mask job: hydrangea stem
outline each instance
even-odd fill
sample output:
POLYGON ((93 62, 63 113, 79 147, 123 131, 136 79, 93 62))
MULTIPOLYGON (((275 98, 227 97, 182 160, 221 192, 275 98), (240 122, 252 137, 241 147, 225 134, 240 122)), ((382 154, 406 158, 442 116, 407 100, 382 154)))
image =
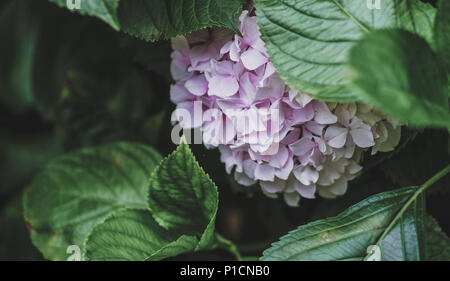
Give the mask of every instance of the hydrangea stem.
POLYGON ((417 190, 408 200, 400 210, 389 225, 387 227, 383 233, 378 240, 376 244, 379 245, 396 224, 401 217, 408 208, 417 198, 420 194, 439 180, 445 176, 450 172, 450 165, 447 165, 446 167, 433 176, 422 185, 417 190))
POLYGON ((241 255, 237 247, 233 242, 229 240, 217 233, 216 234, 216 240, 218 248, 226 250, 232 254, 233 254, 237 261, 241 261, 245 260, 241 255))

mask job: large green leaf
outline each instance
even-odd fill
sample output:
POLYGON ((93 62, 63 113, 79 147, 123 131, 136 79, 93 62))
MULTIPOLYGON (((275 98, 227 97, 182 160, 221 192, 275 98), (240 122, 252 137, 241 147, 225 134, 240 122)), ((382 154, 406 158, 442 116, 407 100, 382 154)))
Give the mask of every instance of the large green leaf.
POLYGON ((121 142, 101 146, 93 148, 87 148, 63 155, 53 160, 36 176, 31 185, 24 194, 24 215, 30 230, 33 242, 41 251, 47 259, 58 260, 63 260, 67 258, 66 251, 68 245, 77 245, 81 247, 87 235, 93 226, 102 221, 112 211, 124 207, 132 207, 143 208, 147 207, 148 179, 153 169, 162 157, 154 150, 141 144, 121 142))
MULTIPOLYGON (((115 29, 119 31, 120 27, 117 17, 117 11, 119 4, 119 0, 80 0, 80 8, 79 10, 74 7, 73 11, 79 12, 80 14, 93 16, 97 17, 101 19, 115 29)), ((48 0, 54 3, 61 7, 69 8, 67 4, 67 0, 48 0)), ((75 4, 77 0, 71 0, 72 3, 75 4)))
POLYGON ((312 222, 298 228, 282 238, 265 251, 262 260, 362 260, 367 254, 368 247, 376 244, 380 245, 382 260, 420 260, 424 255, 421 244, 423 237, 423 229, 424 203, 422 195, 403 213, 400 219, 384 238, 381 243, 377 243, 379 238, 394 219, 399 211, 418 188, 412 187, 382 193, 372 196, 351 207, 337 216, 312 222))
MULTIPOLYGON (((98 17, 103 20, 117 30, 121 30, 131 35, 138 37, 147 41, 153 41, 182 34, 186 34, 203 28, 215 26, 222 26, 231 28, 237 31, 236 21, 235 17, 242 6, 244 0, 229 0, 225 1, 219 0, 168 0, 164 1, 156 0, 105 0, 101 1, 91 0, 81 1, 81 9, 75 10, 81 14, 86 14, 98 17)), ((49 0, 63 7, 67 7, 66 0, 49 0)))
POLYGON ((269 0, 255 0, 258 25, 272 62, 280 75, 291 87, 299 91, 309 92, 321 99, 335 101, 350 101, 357 100, 357 96, 346 88, 347 80, 345 66, 349 51, 364 34, 374 29, 398 27, 410 30, 426 38, 431 42, 435 11, 431 5, 423 3, 418 0, 381 0, 382 9, 368 9, 367 1, 343 0, 281 0, 277 1, 269 0))
POLYGON ((160 226, 153 218, 151 214, 148 210, 127 209, 116 211, 106 218, 104 223, 95 226, 93 230, 87 238, 85 257, 90 260, 135 260, 156 260, 177 255, 186 252, 194 250, 198 242, 197 238, 192 236, 186 236, 173 231, 168 231, 160 226))
POLYGON ((154 170, 149 182, 148 210, 127 210, 119 211, 111 215, 105 222, 94 227, 86 242, 86 259, 91 260, 158 260, 186 252, 203 249, 214 246, 214 226, 218 203, 218 197, 217 188, 206 173, 199 166, 187 144, 182 142, 175 151, 163 160, 154 170))
POLYGON ((374 105, 381 110, 411 125, 422 126, 432 126, 450 128, 450 117, 447 90, 448 85, 447 76, 444 68, 435 54, 425 40, 407 31, 395 29, 396 30, 383 30, 372 32, 362 40, 352 49, 349 60, 351 83, 351 89, 365 101, 374 105))
POLYGON ((435 46, 439 54, 446 64, 447 69, 450 73, 450 1, 446 0, 440 0, 438 4, 438 11, 436 16, 435 31, 435 46))

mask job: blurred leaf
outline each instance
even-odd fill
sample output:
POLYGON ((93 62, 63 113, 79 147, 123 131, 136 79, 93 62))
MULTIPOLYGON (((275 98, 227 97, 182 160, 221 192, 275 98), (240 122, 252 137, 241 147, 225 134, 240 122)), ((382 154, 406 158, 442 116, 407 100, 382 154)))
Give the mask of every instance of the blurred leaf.
POLYGON ((440 0, 438 3, 438 9, 436 17, 435 26, 435 41, 436 49, 439 54, 446 65, 448 73, 450 70, 450 1, 446 0, 440 0))
MULTIPOLYGON (((370 245, 375 245, 380 237, 405 203, 409 200, 417 188, 412 187, 381 193, 370 197, 349 208, 338 216, 312 222, 300 227, 283 237, 264 252, 262 260, 362 260, 367 254, 367 250, 370 245)), ((403 214, 400 219, 379 244, 383 260, 420 260, 424 253, 422 252, 423 234, 424 198, 420 195, 403 214)))
POLYGON ((358 43, 351 51, 349 62, 352 82, 351 87, 363 100, 374 105, 379 109, 411 125, 424 127, 430 126, 450 128, 450 117, 447 91, 448 83, 445 70, 436 56, 425 40, 409 32, 398 29, 396 30, 382 30, 372 32, 358 43))
MULTIPOLYGON (((121 84, 129 75, 112 77, 112 73, 127 74, 130 68, 140 65, 169 79, 170 49, 167 42, 150 44, 123 34, 115 32, 102 23, 90 17, 81 17, 59 8, 45 0, 28 1, 24 0, 8 1, 8 3, 0 16, 0 41, 9 43, 0 45, 0 100, 7 105, 8 109, 16 113, 21 113, 31 107, 37 107, 46 117, 51 118, 55 117, 55 110, 65 98, 64 93, 71 81, 71 74, 78 71, 82 71, 91 74, 90 79, 96 83, 97 90, 89 93, 92 99, 98 98, 99 92, 106 93, 108 89, 130 91, 130 89, 118 88, 111 88, 116 84, 121 84), (105 75, 116 80, 99 80, 98 76, 105 75)), ((137 89, 143 82, 138 81, 134 89, 148 95, 148 84, 141 89, 137 89)))
MULTIPOLYGON (((363 35, 374 29, 385 28, 404 28, 422 36, 431 42, 433 31, 433 24, 436 11, 430 4, 423 3, 418 0, 383 0, 381 10, 367 8, 367 1, 343 0, 307 0, 303 1, 291 0, 276 1, 268 0, 255 0, 257 21, 261 31, 262 37, 272 62, 280 75, 287 83, 291 87, 298 91, 308 92, 320 99, 342 102, 357 100, 359 97, 346 88, 348 81, 345 70, 347 58, 350 50, 363 35)), ((379 70, 374 64, 366 63, 369 67, 379 70)))
POLYGON ((17 135, 10 132, 0 132, 0 177, 2 180, 0 187, 0 198, 4 200, 8 193, 15 189, 21 190, 22 186, 27 183, 31 176, 50 159, 61 152, 61 148, 52 138, 48 133, 38 134, 30 134, 26 136, 17 135))
POLYGON ((1 206, 2 210, 0 213, 0 223, 1 227, 0 236, 0 261, 24 261, 43 260, 42 256, 32 243, 22 215, 21 196, 17 196, 14 200, 5 206, 1 206))
POLYGON ((450 238, 446 234, 442 232, 442 230, 436 220, 432 216, 427 216, 425 221, 426 239, 427 244, 426 245, 426 260, 431 261, 450 261, 450 238))
POLYGON ((18 0, 9 2, 0 16, 0 41, 9 43, 0 45, 0 98, 12 110, 16 112, 23 112, 27 107, 36 104, 48 115, 52 114, 46 110, 58 100, 58 95, 62 87, 68 56, 72 47, 71 45, 77 38, 70 33, 74 26, 70 22, 71 17, 61 17, 57 10, 45 1, 35 0, 37 1, 18 0))
POLYGON ((56 121, 57 127, 65 147, 70 148, 75 148, 83 146, 96 145, 118 140, 140 141, 150 144, 156 143, 155 138, 162 123, 162 117, 164 113, 165 105, 168 101, 168 97, 161 97, 158 91, 166 88, 157 89, 151 80, 146 80, 144 74, 126 65, 119 69, 113 68, 95 74, 95 70, 86 70, 79 68, 69 74, 70 79, 63 94, 64 98, 58 108, 56 121), (99 79, 103 83, 98 83, 99 79), (83 134, 79 134, 82 130, 83 134))
POLYGON ((148 177, 161 158, 157 152, 150 148, 140 144, 121 142, 93 148, 87 148, 63 155, 50 162, 35 178, 33 182, 24 195, 24 215, 30 230, 33 242, 41 251, 46 259, 59 260, 67 259, 66 248, 70 245, 77 245, 81 247, 85 238, 93 226, 102 221, 112 211, 124 207, 139 207, 144 208, 148 205, 146 201, 148 177))

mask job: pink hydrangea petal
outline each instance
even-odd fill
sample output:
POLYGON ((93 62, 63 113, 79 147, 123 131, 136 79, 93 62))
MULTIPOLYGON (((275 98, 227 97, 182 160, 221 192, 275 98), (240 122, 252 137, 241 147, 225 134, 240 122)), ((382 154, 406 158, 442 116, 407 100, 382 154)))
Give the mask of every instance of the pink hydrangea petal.
POLYGON ((317 182, 319 178, 319 173, 314 169, 308 166, 297 166, 293 171, 294 175, 301 183, 305 185, 309 185, 313 184, 317 182))
POLYGON ((303 137, 299 140, 289 145, 290 150, 294 153, 293 154, 298 156, 303 155, 307 153, 311 153, 309 152, 314 148, 315 144, 311 139, 303 137))
POLYGON ((226 76, 216 75, 209 80, 209 87, 208 94, 224 98, 232 96, 237 93, 238 89, 239 89, 239 85, 235 78, 231 76, 226 76))
POLYGON ((235 74, 234 67, 233 63, 232 63, 229 61, 211 61, 212 66, 213 74, 216 74, 226 76, 233 75, 235 74))
POLYGON ((293 129, 289 129, 288 133, 286 134, 285 138, 282 139, 281 143, 284 145, 289 145, 295 142, 299 139, 301 131, 299 128, 295 128, 293 129))
POLYGON ((252 81, 253 80, 255 79, 253 74, 249 73, 250 72, 245 72, 240 78, 240 97, 243 102, 247 105, 251 105, 255 99, 257 90, 252 81))
POLYGON ((322 124, 333 124, 337 122, 337 117, 333 114, 331 112, 326 104, 322 102, 316 102, 318 103, 314 103, 315 119, 314 119, 317 123, 322 124))
POLYGON ((327 151, 327 147, 325 142, 322 138, 314 136, 313 138, 317 145, 317 147, 321 153, 326 153, 327 151))
POLYGON ((231 172, 232 168, 236 165, 235 158, 232 151, 228 146, 224 145, 220 145, 219 148, 221 154, 220 158, 223 163, 225 163, 226 171, 229 175, 231 172))
POLYGON ((253 42, 251 46, 255 49, 262 53, 264 56, 268 57, 267 50, 266 50, 264 42, 259 38, 257 40, 253 42))
MULTIPOLYGON (((237 62, 240 60, 240 54, 241 50, 239 46, 238 40, 236 40, 230 47, 230 49, 229 56, 232 61, 237 62)), ((237 38, 237 35, 236 36, 237 38)))
POLYGON ((234 138, 236 132, 234 126, 232 126, 232 121, 221 113, 217 118, 213 118, 212 122, 204 123, 202 129, 203 133, 203 138, 205 142, 215 147, 221 144, 227 144, 231 142, 234 138))
POLYGON ((279 146, 278 151, 278 152, 273 155, 270 156, 269 165, 276 168, 281 168, 285 165, 291 155, 290 156, 288 148, 285 146, 279 146))
POLYGON ((188 91, 182 84, 179 83, 172 85, 170 87, 170 98, 173 103, 178 104, 182 102, 191 101, 194 99, 194 96, 188 92, 188 91))
POLYGON ((274 181, 260 181, 260 185, 263 190, 269 193, 278 193, 283 191, 285 187, 286 183, 285 181, 281 180, 276 178, 274 181))
POLYGON ((246 175, 250 178, 255 178, 255 172, 257 165, 253 160, 249 159, 243 161, 243 168, 246 175))
POLYGON ((265 164, 261 164, 263 165, 258 165, 255 170, 255 178, 260 180, 267 181, 274 181, 275 175, 275 168, 265 164))
POLYGON ((247 10, 243 10, 240 15, 239 18, 239 22, 241 23, 239 28, 240 28, 241 32, 243 30, 246 23, 246 19, 247 21, 249 11, 247 10))
POLYGON ((256 183, 256 181, 250 178, 244 173, 235 172, 234 175, 235 180, 240 184, 244 186, 250 186, 256 183))
POLYGON ((242 26, 242 32, 244 36, 244 40, 246 40, 247 44, 252 45, 258 40, 260 40, 260 34, 258 26, 256 22, 256 18, 254 17, 247 17, 245 18, 244 19, 244 23, 242 26))
POLYGON ((174 52, 172 55, 172 60, 170 66, 170 71, 172 76, 174 80, 179 81, 185 80, 191 76, 193 75, 188 70, 188 66, 190 63, 189 57, 185 56, 179 52, 174 52))
POLYGON ((242 111, 243 104, 240 98, 229 98, 227 99, 218 99, 216 102, 219 107, 226 115, 231 117, 234 116, 238 116, 241 111, 242 111))
POLYGON ((232 41, 227 42, 223 47, 222 45, 222 48, 220 50, 220 54, 222 55, 230 52, 231 46, 234 42, 232 41))
POLYGON ((318 136, 322 136, 325 125, 317 123, 313 121, 309 121, 311 122, 307 122, 304 126, 308 131, 318 136))
POLYGON ((324 136, 327 141, 328 145, 335 148, 342 148, 345 144, 347 139, 348 129, 346 128, 335 126, 331 126, 327 128, 324 136))
POLYGON ((289 177, 292 171, 294 166, 294 162, 292 157, 289 157, 286 163, 282 168, 278 169, 276 169, 275 174, 278 178, 285 180, 287 180, 289 177))
POLYGON ((202 44, 204 45, 200 45, 193 47, 190 51, 190 58, 191 62, 194 67, 198 65, 199 63, 213 59, 217 59, 219 56, 219 51, 215 47, 210 44, 202 44))
POLYGON ((309 104, 313 99, 308 95, 303 93, 299 93, 296 97, 296 101, 300 104, 299 105, 303 107, 309 104))
POLYGON ((350 130, 350 134, 352 138, 356 145, 362 148, 367 148, 375 145, 375 144, 371 130, 367 130, 362 128, 361 129, 357 128, 359 129, 354 129, 350 130))
POLYGON ((309 199, 315 199, 316 187, 314 184, 309 185, 305 185, 298 181, 296 181, 295 186, 296 189, 299 194, 303 197, 309 199))
POLYGON ((208 83, 204 75, 197 75, 187 80, 185 84, 186 89, 191 93, 197 96, 199 96, 203 95, 207 92, 208 88, 208 83))
POLYGON ((250 49, 241 54, 241 60, 244 66, 249 70, 254 70, 267 62, 268 60, 265 56, 258 51, 252 48, 250 48, 250 49))
POLYGON ((293 120, 292 125, 296 125, 303 124, 313 119, 315 113, 314 112, 312 104, 308 104, 308 105, 301 109, 297 109, 293 111, 293 120))
POLYGON ((269 80, 269 82, 267 86, 262 88, 258 88, 257 94, 257 98, 260 99, 278 99, 282 97, 284 93, 285 84, 284 83, 280 78, 275 76, 271 76, 269 80))
MULTIPOLYGON (((176 110, 174 111, 174 115, 180 124, 182 128, 188 128, 186 129, 196 128, 200 127, 202 124, 202 118, 196 115, 194 111, 196 111, 194 109, 195 103, 191 101, 186 101, 188 102, 182 102, 178 104, 176 110)), ((200 115, 201 113, 201 108, 200 110, 200 115)))
POLYGON ((265 83, 269 77, 270 77, 275 73, 275 69, 271 62, 268 62, 265 66, 264 74, 262 78, 261 78, 259 83, 259 87, 265 87, 266 85, 266 83, 265 83))

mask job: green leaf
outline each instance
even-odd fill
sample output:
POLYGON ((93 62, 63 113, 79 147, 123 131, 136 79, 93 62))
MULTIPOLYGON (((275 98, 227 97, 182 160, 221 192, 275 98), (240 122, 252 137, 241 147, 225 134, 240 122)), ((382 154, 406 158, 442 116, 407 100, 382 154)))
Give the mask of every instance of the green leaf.
POLYGON ((346 75, 345 66, 350 49, 367 33, 373 29, 401 27, 412 31, 431 41, 435 14, 435 8, 417 0, 381 0, 381 10, 367 8, 367 1, 343 0, 281 0, 277 1, 269 0, 256 0, 255 4, 258 24, 264 41, 272 62, 280 75, 287 83, 291 87, 298 91, 309 92, 319 99, 342 102, 358 100, 358 96, 345 87, 348 82, 346 75))
POLYGON ((186 143, 182 142, 174 152, 167 157, 155 168, 149 181, 148 210, 123 210, 115 212, 102 223, 94 227, 86 242, 86 259, 91 260, 159 260, 187 252, 216 247, 214 232, 214 226, 218 203, 218 197, 217 188, 206 173, 201 169, 186 143))
POLYGON ((435 46, 437 51, 445 63, 447 68, 447 71, 450 72, 450 1, 446 0, 440 0, 438 3, 438 9, 436 17, 435 28, 435 46))
POLYGON ((447 93, 448 82, 445 70, 437 57, 425 40, 409 32, 401 30, 381 30, 370 33, 352 49, 349 60, 351 83, 351 89, 356 93, 366 102, 410 125, 425 127, 429 126, 450 128, 450 117, 447 93))
POLYGON ((208 27, 217 26, 229 27, 237 32, 235 16, 242 6, 243 1, 239 0, 229 0, 225 1, 219 0, 199 0, 195 1, 191 0, 168 0, 164 1, 154 0, 145 0, 143 1, 121 1, 118 14, 122 26, 122 30, 129 34, 136 36, 147 41, 153 41, 161 39, 165 39, 182 34, 187 34, 194 31, 208 27))
MULTIPOLYGON (((101 19, 112 27, 116 30, 120 30, 120 26, 116 15, 119 4, 119 0, 81 0, 80 3, 80 9, 74 9, 72 10, 84 15, 88 15, 97 17, 101 19)), ((69 8, 67 5, 67 0, 48 0, 54 3, 61 7, 65 8, 69 8)), ((75 0, 72 0, 72 4, 76 2, 75 0)))
POLYGON ((148 260, 157 260, 168 257, 175 256, 182 253, 194 250, 198 242, 197 238, 190 236, 181 235, 180 233, 167 231, 156 222, 148 210, 126 209, 116 211, 106 218, 104 223, 98 224, 89 235, 87 240, 85 256, 90 260, 127 260, 131 261, 148 260))
MULTIPOLYGON (((366 256, 368 247, 375 244, 399 211, 418 188, 410 187, 382 193, 370 197, 349 208, 337 216, 312 222, 300 227, 283 237, 264 252, 262 260, 361 260, 366 256)), ((420 244, 423 238, 423 226, 424 204, 423 197, 419 196, 402 215, 400 219, 379 244, 383 260, 419 260, 423 255, 420 244)))
POLYGON ((435 219, 431 216, 427 216, 425 223, 426 237, 426 260, 431 261, 450 261, 450 238, 444 233, 435 219))
POLYGON ((33 242, 43 254, 45 258, 55 260, 63 260, 67 259, 66 250, 68 245, 77 245, 81 247, 87 235, 93 226, 103 221, 111 211, 126 207, 146 208, 147 204, 146 199, 148 192, 148 179, 151 172, 162 157, 154 150, 146 146, 135 143, 119 142, 92 148, 87 148, 63 155, 53 160, 36 176, 31 185, 24 194, 24 215, 30 230, 33 242))
POLYGON ((205 232, 203 237, 201 243, 206 243, 211 239, 214 225, 215 216, 217 211, 218 199, 217 188, 210 178, 200 167, 194 157, 187 144, 182 142, 174 152, 161 162, 154 171, 150 180, 148 203, 153 216, 160 225, 169 230, 174 230, 183 229, 185 234, 192 235, 205 232))
MULTIPOLYGON (((145 0, 141 1, 133 0, 124 1, 114 0, 106 0, 100 1, 88 0, 82 2, 80 10, 73 10, 82 14, 86 14, 98 17, 110 25, 117 30, 121 30, 129 34, 148 41, 153 41, 161 39, 167 39, 176 35, 185 34, 201 29, 214 26, 227 27, 239 32, 236 23, 235 17, 240 10, 243 4, 244 0, 229 0, 225 1, 219 0, 168 0, 164 1, 156 0, 145 0)), ((66 0, 49 0, 62 7, 66 7, 66 0)))

